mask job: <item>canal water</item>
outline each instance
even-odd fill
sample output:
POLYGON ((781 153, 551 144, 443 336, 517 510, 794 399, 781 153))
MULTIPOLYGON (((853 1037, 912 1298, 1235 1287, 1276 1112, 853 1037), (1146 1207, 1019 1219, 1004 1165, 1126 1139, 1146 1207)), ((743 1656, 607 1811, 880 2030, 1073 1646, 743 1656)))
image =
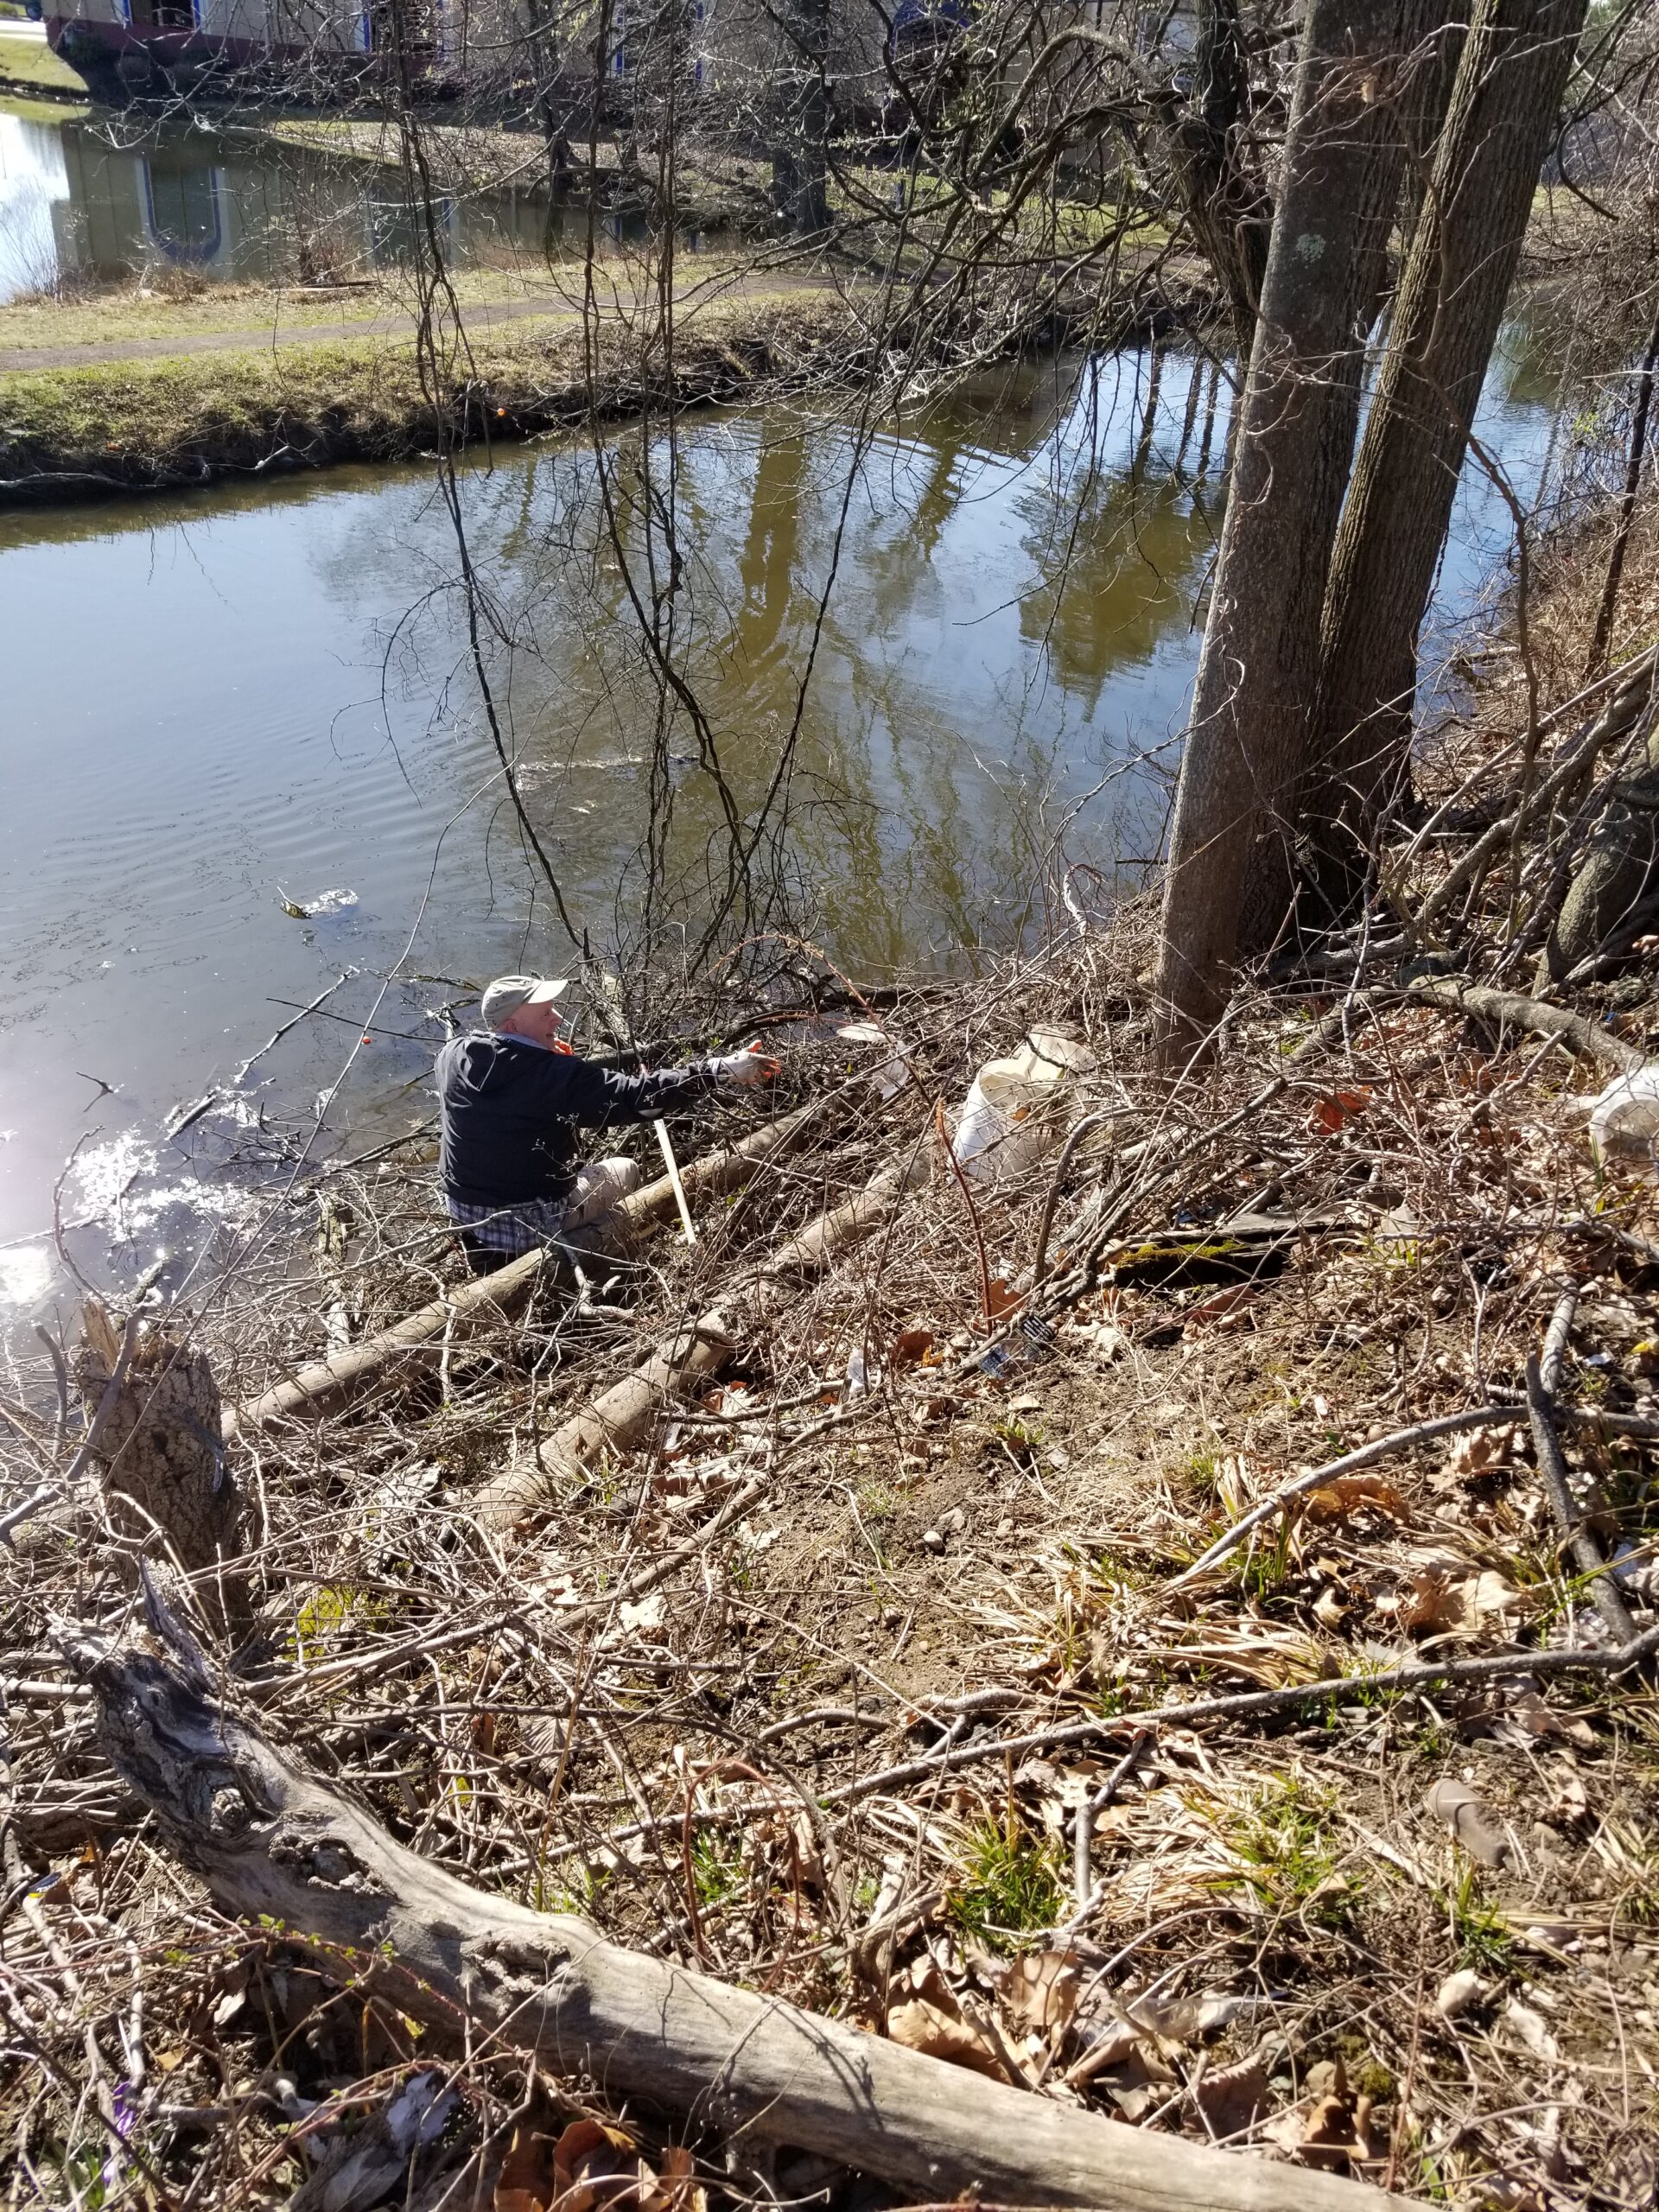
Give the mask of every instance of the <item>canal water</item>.
MULTIPOLYGON (((524 857, 469 665, 453 531, 427 470, 389 468, 213 490, 183 499, 0 517, 0 590, 8 707, 0 734, 0 1290, 15 1314, 54 1294, 53 1188, 88 1273, 127 1274, 246 1206, 238 1134, 261 1114, 326 1114, 318 1148, 355 1148, 421 1120, 441 1007, 498 970, 558 965, 569 946, 524 857), (345 974, 325 1009, 237 1075, 283 1020, 345 974), (169 1141, 168 1116, 217 1090, 219 1102, 169 1141)), ((741 804, 756 800, 776 760, 833 571, 797 750, 791 835, 823 941, 853 969, 961 963, 976 943, 1012 938, 1059 822, 1069 855, 1131 883, 1157 847, 1198 642, 1194 616, 1213 551, 1226 385, 1199 471, 1206 383, 1180 460, 1192 368, 1166 359, 1148 435, 1147 361, 1135 354, 1009 372, 858 442, 849 421, 779 410, 709 413, 677 430, 678 625, 689 674, 741 804)), ((593 454, 575 444, 505 450, 467 476, 462 510, 486 601, 486 649, 503 732, 575 925, 602 946, 639 905, 638 856, 658 697, 605 524, 593 454)), ((1480 427, 1525 500, 1535 493, 1552 439, 1554 392, 1518 332, 1492 374, 1480 427)), ((1465 484, 1440 591, 1442 630, 1491 588, 1508 547, 1507 509, 1474 473, 1465 484)), ((670 875, 695 880, 719 814, 705 775, 677 761, 670 875)), ((625 504, 623 537, 637 563, 643 524, 625 504)))

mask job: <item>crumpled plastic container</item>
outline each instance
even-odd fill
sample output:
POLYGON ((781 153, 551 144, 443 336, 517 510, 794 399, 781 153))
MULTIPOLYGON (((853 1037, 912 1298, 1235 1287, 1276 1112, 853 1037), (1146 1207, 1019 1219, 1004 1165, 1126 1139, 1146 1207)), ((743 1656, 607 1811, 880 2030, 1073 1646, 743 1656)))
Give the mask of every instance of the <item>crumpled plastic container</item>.
POLYGON ((1653 1061, 1615 1078, 1592 1102, 1587 1126, 1592 1148, 1599 1162, 1607 1166, 1644 1168, 1651 1180, 1659 1177, 1659 1061, 1653 1061))
POLYGON ((957 1164, 969 1180, 985 1184, 1016 1175, 1032 1166, 1059 1141, 1058 1109, 1068 1090, 1097 1066, 1096 1056, 1089 1046, 1053 1031, 1033 1029, 1014 1056, 984 1064, 977 1073, 963 1107, 950 1145, 957 1164))

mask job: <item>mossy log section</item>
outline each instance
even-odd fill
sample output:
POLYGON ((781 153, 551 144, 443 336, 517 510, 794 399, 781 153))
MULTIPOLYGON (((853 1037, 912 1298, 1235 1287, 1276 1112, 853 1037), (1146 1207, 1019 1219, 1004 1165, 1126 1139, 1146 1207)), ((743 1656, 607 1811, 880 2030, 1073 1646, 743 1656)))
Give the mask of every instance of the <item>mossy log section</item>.
MULTIPOLYGON (((593 1249, 592 1242, 577 1236, 565 1247, 542 1247, 419 1309, 390 1329, 306 1368, 245 1406, 226 1408, 222 1425, 226 1441, 276 1421, 327 1418, 372 1388, 440 1363, 444 1345, 509 1319, 524 1306, 538 1282, 564 1270, 566 1254, 593 1249)), ((740 1143, 690 1162, 681 1173, 689 1197, 735 1190, 784 1151, 817 1109, 810 1105, 756 1130, 740 1143)), ((619 1205, 624 1242, 666 1220, 677 1211, 672 1181, 665 1175, 631 1194, 619 1205)))
POLYGON ((369 1815, 216 1703, 200 1666, 87 1637, 70 1639, 70 1659, 97 1695, 103 1744, 118 1775, 153 1811, 167 1847, 205 1878, 223 1908, 268 1929, 279 1924, 334 1979, 371 1991, 459 2045, 469 2023, 472 2047, 516 2047, 563 2080, 591 2084, 606 2100, 635 2099, 716 2138, 737 2134, 802 2147, 935 2201, 975 2190, 1008 2205, 1102 2207, 1111 2212, 1360 2212, 1385 2200, 1363 2184, 1136 2128, 986 2079, 771 1998, 613 1944, 581 1917, 548 1915, 477 1891, 395 1841, 369 1815))

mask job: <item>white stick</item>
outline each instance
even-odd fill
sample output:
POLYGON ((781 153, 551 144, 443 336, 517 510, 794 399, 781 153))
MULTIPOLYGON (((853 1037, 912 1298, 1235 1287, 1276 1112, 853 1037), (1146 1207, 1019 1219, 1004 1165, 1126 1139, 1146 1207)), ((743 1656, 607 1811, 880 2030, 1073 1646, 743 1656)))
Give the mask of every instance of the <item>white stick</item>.
POLYGON ((698 1239, 664 1120, 658 1119, 652 1123, 682 1219, 685 1242, 694 1245, 698 1239))

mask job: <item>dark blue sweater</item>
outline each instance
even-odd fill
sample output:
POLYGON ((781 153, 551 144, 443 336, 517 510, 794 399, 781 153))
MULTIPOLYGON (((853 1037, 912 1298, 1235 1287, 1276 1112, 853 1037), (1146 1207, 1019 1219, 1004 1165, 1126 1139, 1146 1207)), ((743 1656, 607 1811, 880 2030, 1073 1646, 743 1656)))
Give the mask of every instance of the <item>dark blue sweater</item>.
POLYGON ((717 1078, 706 1062, 629 1076, 506 1035, 476 1033, 454 1039, 439 1052, 435 1071, 441 1112, 441 1178, 447 1192, 461 1204, 493 1207, 568 1196, 580 1160, 575 1129, 645 1122, 680 1110, 714 1090, 717 1078))

